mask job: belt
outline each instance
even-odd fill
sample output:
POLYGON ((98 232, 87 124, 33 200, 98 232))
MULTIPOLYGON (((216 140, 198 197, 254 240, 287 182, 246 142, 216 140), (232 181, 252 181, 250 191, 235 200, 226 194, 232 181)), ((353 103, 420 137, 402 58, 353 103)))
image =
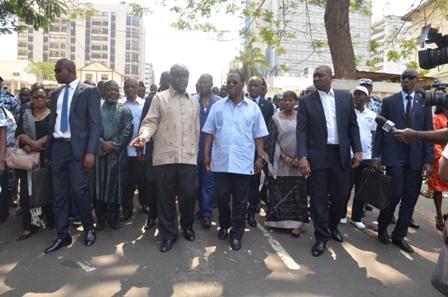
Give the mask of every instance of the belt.
POLYGON ((57 142, 69 142, 72 140, 69 138, 54 138, 54 141, 57 142))

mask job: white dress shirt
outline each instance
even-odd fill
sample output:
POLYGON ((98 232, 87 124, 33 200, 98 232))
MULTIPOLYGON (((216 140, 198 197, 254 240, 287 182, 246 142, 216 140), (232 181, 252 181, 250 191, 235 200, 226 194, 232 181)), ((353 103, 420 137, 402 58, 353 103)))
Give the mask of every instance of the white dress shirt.
POLYGON ((336 114, 335 98, 333 89, 332 87, 328 93, 318 90, 323 107, 325 115, 327 130, 327 144, 339 145, 339 139, 336 114))
POLYGON ((69 120, 70 116, 70 109, 73 96, 76 89, 79 83, 79 79, 76 79, 70 83, 69 86, 69 92, 67 108, 67 114, 68 130, 64 132, 62 132, 60 128, 61 116, 63 100, 66 89, 64 86, 64 88, 60 93, 58 99, 57 98, 56 116, 55 129, 54 127, 53 137, 56 138, 71 138, 70 124, 69 120))

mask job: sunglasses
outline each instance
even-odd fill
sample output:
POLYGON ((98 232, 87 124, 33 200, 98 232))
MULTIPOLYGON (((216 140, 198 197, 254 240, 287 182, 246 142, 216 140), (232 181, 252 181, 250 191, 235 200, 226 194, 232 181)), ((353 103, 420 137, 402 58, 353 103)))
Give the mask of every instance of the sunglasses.
POLYGON ((227 85, 237 85, 241 82, 238 81, 227 81, 227 85))
POLYGON ((55 68, 54 71, 55 75, 56 74, 60 73, 63 69, 67 69, 65 68, 55 68))
POLYGON ((405 74, 401 76, 402 80, 406 80, 407 79, 412 80, 418 77, 410 74, 405 75, 405 74))

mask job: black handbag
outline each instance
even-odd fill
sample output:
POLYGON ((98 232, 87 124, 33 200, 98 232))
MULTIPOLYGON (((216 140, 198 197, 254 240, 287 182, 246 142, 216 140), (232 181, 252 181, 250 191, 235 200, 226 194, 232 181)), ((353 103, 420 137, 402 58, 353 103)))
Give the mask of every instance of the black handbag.
POLYGON ((370 169, 363 169, 360 183, 360 187, 356 193, 355 198, 359 199, 381 210, 385 209, 389 206, 391 198, 393 185, 393 180, 392 178, 374 170, 370 169))
POLYGON ((30 208, 34 208, 41 207, 48 205, 52 203, 52 183, 51 176, 49 168, 41 168, 39 169, 35 169, 32 173, 32 195, 30 195, 30 208))

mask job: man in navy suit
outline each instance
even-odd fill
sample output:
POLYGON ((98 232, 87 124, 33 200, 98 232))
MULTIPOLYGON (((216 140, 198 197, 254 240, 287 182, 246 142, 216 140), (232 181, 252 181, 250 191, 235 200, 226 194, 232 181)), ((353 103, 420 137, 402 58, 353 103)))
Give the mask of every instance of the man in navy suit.
POLYGON ((314 224, 316 243, 312 249, 312 255, 316 257, 322 254, 330 237, 339 242, 344 241, 338 228, 345 200, 349 190, 350 174, 350 149, 354 152, 352 168, 358 167, 362 160, 362 149, 352 94, 332 89, 332 70, 326 65, 316 67, 313 76, 313 83, 317 90, 310 94, 300 98, 299 108, 297 116, 297 146, 299 162, 299 169, 302 174, 309 177, 311 216, 314 224))
MULTIPOLYGON (((387 228, 391 220, 397 204, 401 201, 398 219, 392 235, 392 242, 408 253, 412 253, 413 249, 404 239, 411 221, 415 205, 418 199, 422 178, 430 177, 434 160, 433 151, 433 145, 426 142, 416 141, 409 143, 403 143, 397 140, 393 134, 385 132, 379 125, 375 135, 372 157, 372 166, 376 171, 381 171, 381 165, 386 166, 386 174, 394 180, 391 202, 388 208, 380 212, 378 219, 378 239, 385 244, 389 243, 387 228)), ((422 107, 422 98, 414 92, 414 88, 418 81, 418 73, 413 69, 407 69, 402 73, 401 80, 402 89, 399 93, 383 99, 380 115, 395 123, 395 128, 400 129, 410 128, 419 131, 428 131, 433 129, 431 107, 422 107)))
MULTIPOLYGON (((271 103, 261 96, 263 88, 263 80, 255 76, 249 79, 248 90, 249 94, 248 98, 255 102, 259 107, 263 116, 264 121, 267 127, 270 120, 274 113, 274 107, 271 103)), ((261 172, 257 174, 253 174, 250 178, 249 193, 248 203, 249 201, 249 206, 247 212, 247 216, 246 220, 251 227, 256 227, 257 223, 255 219, 255 214, 260 205, 259 190, 260 184, 261 172)), ((258 154, 254 152, 254 163, 257 159, 258 154)))
POLYGON ((46 163, 50 165, 53 183, 53 206, 58 236, 51 246, 46 249, 45 253, 53 252, 64 246, 72 243, 69 227, 69 216, 70 194, 73 198, 81 218, 85 234, 85 245, 90 247, 96 240, 88 190, 89 171, 94 167, 95 157, 102 154, 100 143, 101 122, 100 97, 98 89, 89 85, 80 82, 76 75, 76 67, 73 61, 64 58, 57 61, 54 69, 57 82, 65 85, 52 92, 51 112, 49 120, 49 131, 46 146, 46 163))

